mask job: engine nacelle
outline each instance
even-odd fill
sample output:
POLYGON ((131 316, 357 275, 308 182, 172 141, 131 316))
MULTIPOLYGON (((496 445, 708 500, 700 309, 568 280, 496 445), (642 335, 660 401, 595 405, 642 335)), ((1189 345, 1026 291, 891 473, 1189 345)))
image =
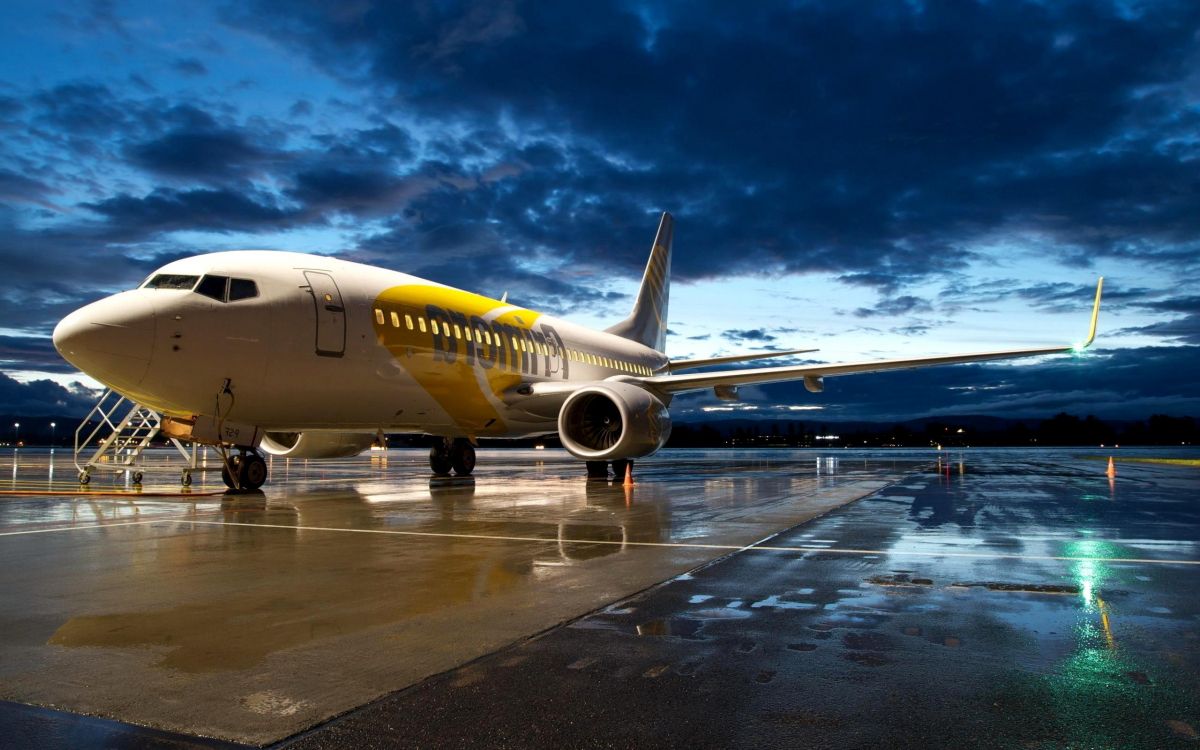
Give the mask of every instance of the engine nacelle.
POLYGON ((573 455, 584 460, 605 460, 638 458, 652 454, 664 445, 671 433, 671 421, 666 405, 652 394, 637 386, 617 381, 589 386, 572 393, 563 404, 558 417, 558 430, 562 445, 573 455))
POLYGON ((292 458, 334 458, 354 456, 370 448, 376 437, 374 433, 325 431, 319 430, 300 432, 265 432, 259 447, 271 455, 292 458))

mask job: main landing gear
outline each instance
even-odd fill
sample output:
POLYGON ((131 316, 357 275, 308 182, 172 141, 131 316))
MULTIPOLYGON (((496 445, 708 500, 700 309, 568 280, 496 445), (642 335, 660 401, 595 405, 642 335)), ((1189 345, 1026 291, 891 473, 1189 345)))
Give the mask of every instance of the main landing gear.
POLYGON ((255 449, 239 449, 239 453, 228 457, 226 466, 222 468, 222 478, 227 487, 233 490, 257 490, 266 482, 268 470, 265 460, 255 449))
MULTIPOLYGON (((609 462, 605 461, 586 461, 587 477, 588 481, 609 481, 609 462)), ((613 478, 617 481, 623 481, 628 470, 633 464, 633 460, 623 459, 618 459, 611 462, 613 478)))
POLYGON ((429 459, 431 469, 436 476, 449 476, 452 470, 456 476, 470 476, 476 464, 476 456, 474 448, 468 439, 464 438, 447 439, 435 443, 431 449, 429 459))

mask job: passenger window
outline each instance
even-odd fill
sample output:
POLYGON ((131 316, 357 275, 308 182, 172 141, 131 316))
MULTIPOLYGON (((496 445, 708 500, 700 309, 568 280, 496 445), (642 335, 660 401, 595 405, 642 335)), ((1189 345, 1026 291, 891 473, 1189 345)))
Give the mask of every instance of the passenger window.
POLYGON ((392 326, 396 328, 400 328, 400 321, 398 313, 393 310, 390 314, 390 318, 392 326))
POLYGON ((258 295, 257 285, 253 280, 245 279, 231 278, 229 284, 229 291, 228 298, 230 302, 257 297, 258 295))
POLYGON ((405 323, 408 330, 414 330, 414 324, 412 316, 406 313, 404 317, 405 319, 405 323))
POLYGON ((423 333, 427 332, 426 319, 418 317, 417 322, 419 326, 420 331, 423 333))
POLYGON ((442 330, 445 337, 449 338, 451 334, 449 324, 443 321, 441 325, 442 330))
POLYGON ((464 337, 466 341, 471 342, 473 341, 472 336, 472 332, 470 328, 463 328, 464 337))
POLYGON ((385 323, 384 312, 380 309, 377 308, 374 310, 376 323, 379 325, 384 325, 385 323))
POLYGON ((457 323, 453 326, 454 336, 457 339, 462 339, 462 332, 460 327, 457 323))
POLYGON ((201 280, 195 291, 201 294, 222 302, 226 301, 226 292, 229 278, 224 276, 206 275, 201 280))
POLYGON ((487 345, 492 345, 492 338, 489 331, 484 330, 484 339, 487 345))

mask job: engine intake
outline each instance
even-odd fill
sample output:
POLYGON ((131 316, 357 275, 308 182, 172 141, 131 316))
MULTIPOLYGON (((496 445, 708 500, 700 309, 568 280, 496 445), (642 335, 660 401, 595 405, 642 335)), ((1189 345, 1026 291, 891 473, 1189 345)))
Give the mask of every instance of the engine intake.
POLYGON ((664 445, 671 433, 671 421, 666 405, 654 395, 635 385, 619 382, 611 382, 584 387, 571 394, 563 404, 558 417, 558 430, 563 446, 574 456, 588 460, 631 459, 651 455, 664 445))
POLYGON ((259 447, 271 455, 293 458, 334 458, 354 456, 359 454, 370 447, 375 439, 375 433, 321 431, 323 430, 300 432, 269 432, 265 433, 259 447))

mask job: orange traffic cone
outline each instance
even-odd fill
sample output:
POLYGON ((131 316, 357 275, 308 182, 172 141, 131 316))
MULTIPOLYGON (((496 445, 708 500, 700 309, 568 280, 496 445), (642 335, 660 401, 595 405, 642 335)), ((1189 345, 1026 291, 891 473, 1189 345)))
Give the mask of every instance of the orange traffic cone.
POLYGON ((632 487, 634 484, 632 476, 632 463, 626 463, 626 471, 623 486, 628 487, 632 487))
POLYGON ((1106 474, 1109 478, 1114 478, 1116 475, 1116 471, 1113 459, 1110 455, 1108 462, 1106 474))

